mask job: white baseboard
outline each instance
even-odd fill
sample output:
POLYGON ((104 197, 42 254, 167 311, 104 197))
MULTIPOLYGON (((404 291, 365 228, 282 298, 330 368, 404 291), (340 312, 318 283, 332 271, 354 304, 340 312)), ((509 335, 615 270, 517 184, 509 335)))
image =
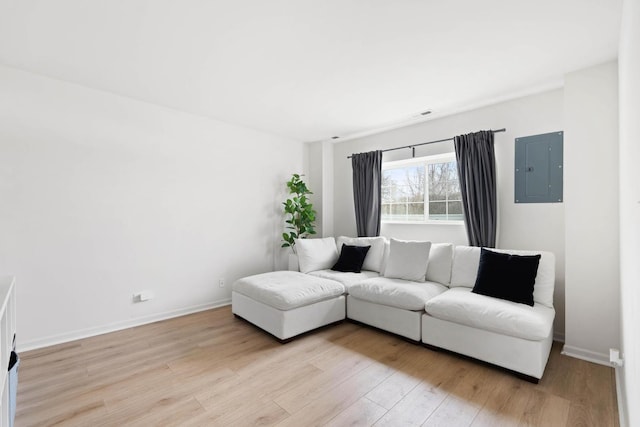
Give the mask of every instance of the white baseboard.
POLYGON ((226 299, 165 312, 157 313, 113 323, 97 327, 83 329, 70 332, 18 343, 18 351, 23 352, 77 340, 142 325, 207 310, 224 306, 231 304, 231 299, 226 299))
POLYGON ((620 427, 628 427, 627 419, 627 403, 626 394, 623 386, 622 385, 622 368, 616 367, 615 370, 616 394, 617 400, 619 419, 619 423, 620 427))
POLYGON ((594 363, 603 365, 611 367, 612 366, 609 360, 609 355, 607 354, 599 353, 577 347, 571 346, 565 344, 562 349, 561 354, 580 359, 594 363))

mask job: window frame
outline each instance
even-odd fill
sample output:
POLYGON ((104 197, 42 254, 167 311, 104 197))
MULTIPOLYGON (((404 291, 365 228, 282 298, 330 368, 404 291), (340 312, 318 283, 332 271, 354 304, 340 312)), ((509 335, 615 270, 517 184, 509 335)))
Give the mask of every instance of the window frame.
MULTIPOLYGON (((457 161, 455 152, 413 158, 401 160, 385 162, 382 163, 382 174, 386 170, 391 169, 395 169, 415 165, 425 165, 425 176, 427 175, 428 165, 430 164, 447 163, 453 161, 457 161)), ((425 220, 421 221, 393 220, 387 220, 381 218, 381 224, 401 224, 424 225, 464 225, 464 219, 458 220, 438 220, 428 219, 428 213, 425 220)), ((425 181, 425 191, 424 198, 425 212, 428 212, 429 202, 429 183, 425 181)))

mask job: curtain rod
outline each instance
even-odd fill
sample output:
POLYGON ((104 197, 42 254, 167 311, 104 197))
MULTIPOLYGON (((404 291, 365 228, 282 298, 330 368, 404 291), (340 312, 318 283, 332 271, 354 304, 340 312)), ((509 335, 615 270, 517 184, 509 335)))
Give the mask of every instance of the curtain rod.
MULTIPOLYGON (((442 142, 450 141, 454 140, 455 137, 450 137, 452 138, 448 138, 437 140, 421 143, 409 145, 382 150, 380 151, 385 152, 397 150, 401 149, 410 148, 413 150, 413 157, 415 157, 415 147, 425 145, 442 142)), ((503 129, 492 130, 490 131, 494 133, 505 132, 506 128, 501 128, 503 129)), ((353 156, 349 156, 346 158, 350 158, 353 156)))

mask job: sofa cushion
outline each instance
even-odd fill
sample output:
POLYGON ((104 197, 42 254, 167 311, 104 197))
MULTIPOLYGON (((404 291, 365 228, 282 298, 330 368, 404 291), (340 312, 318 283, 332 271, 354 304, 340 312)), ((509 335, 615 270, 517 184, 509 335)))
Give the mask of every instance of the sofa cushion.
POLYGON ((342 295, 345 290, 344 286, 339 282, 293 271, 277 271, 250 276, 237 280, 233 285, 233 291, 280 310, 289 310, 336 297, 342 295))
POLYGON ((359 283, 371 278, 379 277, 379 274, 376 272, 363 270, 359 273, 347 272, 341 272, 330 270, 320 270, 309 273, 310 275, 339 282, 344 286, 347 293, 353 284, 359 283))
POLYGON ((340 252, 341 248, 344 244, 355 246, 371 246, 366 256, 362 268, 364 270, 379 272, 382 271, 382 266, 385 247, 385 237, 361 237, 353 238, 351 237, 339 236, 336 241, 338 251, 340 252))
POLYGON ((354 284, 349 287, 349 294, 354 297, 365 301, 407 310, 423 310, 426 302, 432 298, 446 291, 446 287, 438 283, 432 282, 419 282, 400 279, 382 277, 378 277, 354 284))
POLYGON ((429 254, 429 258, 426 275, 426 280, 439 283, 448 286, 450 282, 453 257, 453 244, 449 243, 432 243, 429 254))
POLYGON ((551 332, 555 315, 555 309, 539 304, 529 306, 473 293, 467 287, 457 287, 449 290, 429 300, 425 305, 426 312, 432 317, 480 329, 529 340, 542 340, 548 337, 551 332))
POLYGON ((341 248, 339 257, 336 263, 332 266, 331 270, 342 272, 349 272, 360 273, 366 256, 371 246, 354 246, 344 244, 341 248))
POLYGON ((317 239, 295 239, 295 246, 298 257, 300 272, 304 273, 331 268, 338 259, 338 254, 334 237, 332 237, 317 239))
MULTIPOLYGON (((533 295, 534 302, 542 304, 548 307, 553 307, 553 299, 555 280, 555 258, 554 253, 542 251, 496 249, 490 249, 495 252, 512 254, 517 255, 541 255, 535 280, 533 295)), ((454 255, 450 287, 462 287, 473 288, 474 286, 479 266, 480 254, 480 247, 456 246, 454 250, 454 255)))
POLYGON ((383 258, 381 266, 380 275, 383 276, 386 269, 386 267, 388 263, 390 250, 390 241, 385 239, 384 245, 383 258))
POLYGON ((424 282, 428 264, 431 242, 425 241, 407 241, 391 239, 390 244, 389 258, 383 275, 388 278, 395 278, 413 281, 424 282))
POLYGON ((451 287, 466 287, 471 288, 474 286, 479 266, 480 252, 480 247, 460 246, 455 246, 454 253, 450 286, 451 287))
POLYGON ((478 274, 472 292, 479 294, 534 306, 533 294, 535 279, 541 255, 516 255, 505 253, 501 253, 481 248, 481 253, 478 274))

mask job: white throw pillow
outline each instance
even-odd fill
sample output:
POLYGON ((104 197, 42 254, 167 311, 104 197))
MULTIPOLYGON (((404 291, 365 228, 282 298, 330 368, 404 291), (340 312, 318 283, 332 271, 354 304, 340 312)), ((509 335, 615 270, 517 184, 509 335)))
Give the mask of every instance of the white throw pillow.
POLYGON ((371 246, 365 258, 362 268, 364 270, 379 272, 381 271, 385 245, 385 237, 361 237, 355 238, 343 236, 337 237, 337 245, 338 253, 340 253, 343 245, 345 244, 353 246, 371 246))
POLYGON ((436 282, 448 286, 450 282, 453 257, 453 244, 449 243, 436 243, 431 245, 428 266, 426 274, 426 281, 436 282))
POLYGON ((295 239, 295 246, 299 262, 300 272, 307 273, 320 270, 329 269, 335 264, 338 258, 338 254, 335 241, 333 237, 318 239, 295 239))
POLYGON ((386 269, 386 267, 388 263, 390 248, 390 241, 386 239, 385 240, 383 258, 380 273, 383 277, 386 269))
POLYGON ((431 246, 431 242, 425 241, 406 241, 391 239, 389 257, 384 273, 384 277, 391 278, 396 278, 413 281, 424 282, 429 260, 429 254, 431 246))
POLYGON ((481 251, 479 247, 461 246, 455 246, 454 255, 450 287, 464 287, 473 288, 474 286, 478 271, 481 251))

